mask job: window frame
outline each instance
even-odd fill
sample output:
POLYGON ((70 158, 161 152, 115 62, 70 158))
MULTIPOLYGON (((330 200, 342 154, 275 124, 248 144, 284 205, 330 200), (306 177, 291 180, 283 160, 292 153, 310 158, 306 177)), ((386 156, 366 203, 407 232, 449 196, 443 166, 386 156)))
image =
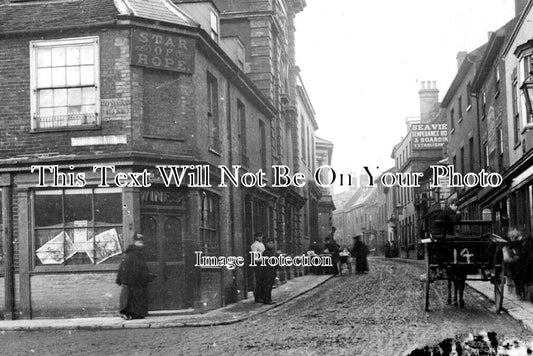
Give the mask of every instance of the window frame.
POLYGON ((459 95, 457 104, 458 110, 458 122, 461 122, 463 119, 462 100, 462 95, 459 95))
POLYGON ((200 213, 200 222, 199 226, 201 250, 203 251, 205 255, 212 256, 218 256, 220 253, 221 244, 220 239, 220 197, 213 193, 205 191, 201 192, 200 213), (213 207, 213 211, 209 210, 213 207), (211 246, 207 246, 210 242, 211 246))
MULTIPOLYGON (((43 264, 37 265, 36 260, 38 258, 36 254, 36 230, 69 230, 76 227, 66 227, 65 218, 65 192, 73 190, 66 188, 57 188, 53 189, 30 189, 30 215, 31 219, 30 238, 29 244, 30 246, 30 273, 68 272, 85 271, 106 271, 115 270, 120 262, 110 263, 96 263, 96 262, 84 264, 66 264, 66 259, 60 264, 43 264), (36 193, 47 192, 49 194, 54 191, 61 192, 62 208, 62 216, 63 222, 61 227, 54 228, 48 227, 37 227, 35 219, 36 215, 35 199, 36 193)), ((100 190, 104 194, 120 193, 121 205, 124 203, 124 191, 120 188, 102 188, 95 186, 90 187, 74 188, 74 190, 90 190, 92 204, 91 205, 91 213, 93 217, 92 225, 88 225, 86 228, 95 231, 100 228, 105 227, 111 228, 116 227, 120 228, 119 240, 121 243, 122 254, 126 249, 124 234, 126 230, 124 224, 124 215, 120 224, 96 225, 94 220, 95 196, 100 190), (123 237, 120 241, 120 233, 123 237)))
MULTIPOLYGON (((30 93, 31 127, 31 131, 53 131, 74 130, 93 129, 96 127, 100 127, 101 123, 100 107, 101 102, 100 93, 100 61, 99 36, 86 36, 82 37, 45 40, 34 40, 29 42, 30 58, 30 93), (66 125, 65 126, 39 127, 37 117, 38 109, 38 88, 37 83, 38 79, 37 72, 37 57, 39 48, 54 47, 82 46, 80 45, 92 44, 94 53, 94 77, 95 99, 95 120, 94 124, 66 125)), ((73 86, 73 88, 83 88, 84 86, 80 84, 79 86, 73 86)), ((69 87, 65 85, 65 88, 69 87)))
POLYGON ((220 32, 219 15, 212 9, 211 8, 210 15, 210 36, 215 42, 219 43, 219 36, 220 32))
POLYGON ((207 118, 209 150, 216 153, 220 153, 222 148, 220 137, 220 123, 219 108, 218 85, 218 80, 211 72, 207 71, 207 118))

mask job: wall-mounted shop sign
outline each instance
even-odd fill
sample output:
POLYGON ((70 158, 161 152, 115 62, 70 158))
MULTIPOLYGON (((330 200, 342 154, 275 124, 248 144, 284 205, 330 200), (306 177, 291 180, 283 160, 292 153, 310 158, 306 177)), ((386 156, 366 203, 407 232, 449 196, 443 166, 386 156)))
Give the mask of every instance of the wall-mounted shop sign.
POLYGON ((131 63, 132 65, 191 74, 194 72, 195 44, 195 40, 191 38, 172 34, 141 29, 133 29, 131 39, 131 63))
POLYGON ((172 206, 178 209, 186 209, 186 195, 182 193, 172 191, 164 190, 141 190, 140 194, 142 206, 150 205, 167 206, 172 206))
POLYGON ((448 141, 448 135, 447 124, 412 124, 411 127, 411 134, 413 145, 413 150, 427 149, 440 148, 448 141))

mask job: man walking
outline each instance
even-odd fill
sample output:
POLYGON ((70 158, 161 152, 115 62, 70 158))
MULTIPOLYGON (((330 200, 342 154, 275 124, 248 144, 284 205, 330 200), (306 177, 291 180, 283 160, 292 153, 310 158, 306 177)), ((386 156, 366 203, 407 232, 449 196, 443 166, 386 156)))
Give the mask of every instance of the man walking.
MULTIPOLYGON (((255 302, 261 303, 264 302, 264 297, 262 293, 265 275, 263 268, 260 266, 253 267, 254 271, 254 296, 255 302)), ((256 232, 254 235, 254 241, 251 246, 251 252, 255 252, 262 255, 265 250, 265 246, 262 241, 263 241, 263 232, 256 232)))

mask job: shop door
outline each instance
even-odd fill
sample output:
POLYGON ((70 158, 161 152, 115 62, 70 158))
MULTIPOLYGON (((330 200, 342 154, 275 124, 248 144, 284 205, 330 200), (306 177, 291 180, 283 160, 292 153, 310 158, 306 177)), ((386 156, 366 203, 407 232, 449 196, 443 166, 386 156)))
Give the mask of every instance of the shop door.
POLYGON ((157 212, 153 213, 143 213, 141 217, 141 232, 145 237, 145 257, 150 272, 157 275, 156 279, 149 284, 149 310, 172 310, 184 308, 184 298, 183 291, 185 287, 184 275, 183 246, 182 234, 183 230, 182 217, 178 215, 157 212))

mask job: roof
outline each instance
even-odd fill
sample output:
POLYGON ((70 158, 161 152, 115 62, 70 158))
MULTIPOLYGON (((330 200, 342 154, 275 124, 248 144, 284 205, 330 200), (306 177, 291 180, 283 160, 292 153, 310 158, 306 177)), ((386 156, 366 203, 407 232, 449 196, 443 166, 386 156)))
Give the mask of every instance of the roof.
POLYGON ((530 20, 526 20, 527 16, 528 16, 532 6, 533 6, 533 0, 529 0, 521 14, 518 19, 511 34, 510 33, 509 39, 504 48, 503 52, 503 56, 506 56, 512 45, 522 25, 525 21, 529 21, 530 20))
POLYGON ((375 189, 372 189, 368 190, 363 190, 363 194, 349 207, 348 206, 349 209, 356 208, 362 206, 366 204, 372 204, 376 202, 375 199, 376 193, 377 195, 377 190, 375 189))
POLYGON ((4 5, 0 5, 0 33, 5 33, 22 31, 27 32, 38 30, 57 30, 59 26, 63 27, 76 26, 87 24, 92 24, 114 20, 119 13, 112 0, 92 0, 88 1, 71 1, 49 2, 8 3, 4 5))
POLYGON ((519 18, 515 17, 495 32, 489 40, 486 51, 485 51, 478 67, 479 68, 472 82, 472 92, 475 93, 480 91, 493 66, 494 62, 498 60, 498 54, 503 45, 510 35, 518 19, 519 18))
POLYGON ((116 0, 117 7, 123 15, 132 15, 148 19, 196 27, 198 24, 182 11, 174 4, 169 0, 116 0))
POLYGON ((479 60, 480 57, 484 52, 487 46, 487 44, 482 45, 482 46, 467 54, 460 67, 446 94, 441 103, 441 107, 443 108, 447 107, 452 100, 455 95, 457 91, 460 87, 469 71, 470 71, 473 67, 475 71, 474 63, 479 60))
POLYGON ((315 136, 315 143, 317 144, 326 145, 330 146, 329 145, 333 146, 333 142, 326 140, 317 136, 315 136))
POLYGON ((44 2, 11 3, 0 6, 0 33, 10 33, 22 31, 27 32, 36 31, 57 30, 62 27, 72 27, 96 24, 116 20, 118 15, 128 15, 163 22, 194 27, 198 27, 198 24, 169 0, 92 0, 88 1, 66 1, 44 2))

